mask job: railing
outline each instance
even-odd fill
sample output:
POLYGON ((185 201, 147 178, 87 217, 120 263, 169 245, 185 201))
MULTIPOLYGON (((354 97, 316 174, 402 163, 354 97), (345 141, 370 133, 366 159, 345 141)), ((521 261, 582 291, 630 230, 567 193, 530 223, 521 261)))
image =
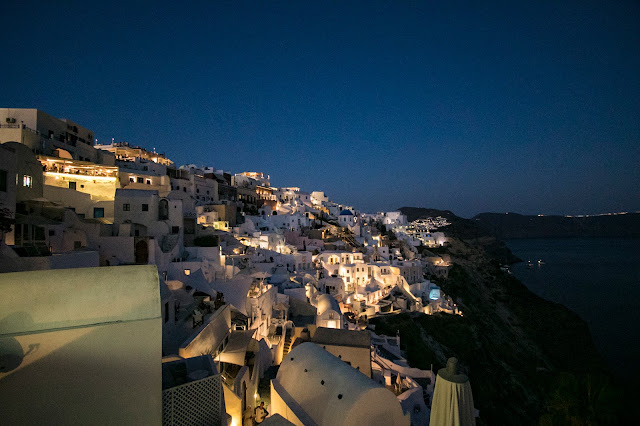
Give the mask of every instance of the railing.
POLYGON ((43 172, 54 173, 66 174, 73 175, 79 175, 99 177, 110 177, 114 178, 118 176, 117 170, 111 171, 98 170, 82 168, 76 168, 72 166, 60 166, 50 165, 46 164, 43 172))

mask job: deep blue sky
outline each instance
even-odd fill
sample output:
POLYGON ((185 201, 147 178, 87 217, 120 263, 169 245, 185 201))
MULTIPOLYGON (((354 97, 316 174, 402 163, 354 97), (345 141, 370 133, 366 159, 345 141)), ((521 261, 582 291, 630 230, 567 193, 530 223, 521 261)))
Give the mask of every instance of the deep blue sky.
POLYGON ((262 171, 271 175, 274 186, 299 186, 308 191, 324 190, 332 199, 369 212, 408 205, 450 209, 466 218, 482 211, 573 214, 640 209, 640 2, 602 2, 510 1, 490 6, 480 2, 395 2, 270 2, 126 2, 97 6, 92 2, 33 2, 7 0, 2 5, 2 65, 0 69, 0 107, 36 107, 58 117, 69 118, 93 130, 101 142, 124 140, 164 152, 178 164, 195 163, 235 172, 262 171))

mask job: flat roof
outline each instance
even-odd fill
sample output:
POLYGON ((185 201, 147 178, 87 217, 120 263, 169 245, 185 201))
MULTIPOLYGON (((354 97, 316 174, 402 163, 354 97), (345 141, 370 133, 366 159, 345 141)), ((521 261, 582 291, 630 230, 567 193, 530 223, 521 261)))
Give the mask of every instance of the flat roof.
POLYGON ((359 331, 318 327, 311 341, 319 345, 325 344, 341 346, 360 347, 364 347, 369 348, 371 345, 371 337, 369 331, 359 331))

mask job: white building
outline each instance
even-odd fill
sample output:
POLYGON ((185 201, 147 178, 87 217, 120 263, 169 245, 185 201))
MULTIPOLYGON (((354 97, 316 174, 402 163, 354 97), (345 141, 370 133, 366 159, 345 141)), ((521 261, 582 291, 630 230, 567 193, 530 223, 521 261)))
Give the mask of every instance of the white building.
POLYGON ((328 294, 322 294, 311 300, 311 303, 317 308, 316 325, 319 327, 324 327, 328 328, 341 329, 345 328, 345 320, 338 303, 334 297, 328 294))
POLYGON ((372 425, 376 424, 399 425, 410 425, 409 415, 404 414, 400 404, 394 394, 314 343, 303 343, 294 348, 284 359, 276 377, 271 382, 271 413, 280 415, 296 425, 372 425))
POLYGON ((161 366, 162 330, 157 269, 151 266, 127 266, 119 267, 40 271, 0 274, 0 311, 5 319, 0 330, 2 345, 2 370, 0 374, 0 399, 2 403, 2 423, 7 424, 50 424, 97 423, 131 425, 162 423, 162 370, 161 366))

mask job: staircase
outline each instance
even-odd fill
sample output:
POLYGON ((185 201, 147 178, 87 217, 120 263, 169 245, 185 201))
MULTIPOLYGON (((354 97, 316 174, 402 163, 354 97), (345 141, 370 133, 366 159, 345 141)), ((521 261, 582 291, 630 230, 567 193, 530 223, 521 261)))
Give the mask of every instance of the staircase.
POLYGON ((345 234, 343 237, 343 241, 348 244, 352 247, 354 248, 358 248, 362 246, 355 240, 355 238, 350 234, 345 234))
POLYGON ((285 338, 283 352, 283 358, 289 353, 291 349, 292 339, 292 331, 294 331, 290 328, 286 330, 285 338))

